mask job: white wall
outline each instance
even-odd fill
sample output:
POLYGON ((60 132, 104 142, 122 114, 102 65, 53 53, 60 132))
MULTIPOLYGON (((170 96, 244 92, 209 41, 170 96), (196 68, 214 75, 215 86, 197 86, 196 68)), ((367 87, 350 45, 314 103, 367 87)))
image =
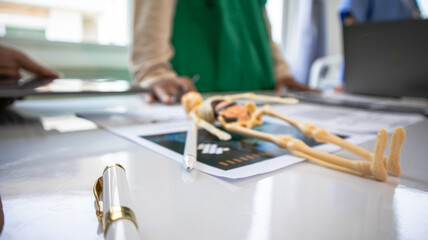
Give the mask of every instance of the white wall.
POLYGON ((326 14, 327 36, 327 55, 332 55, 343 54, 342 33, 342 28, 338 12, 338 5, 341 0, 325 0, 326 8, 326 14))
MULTIPOLYGON (((289 54, 293 48, 292 39, 293 39, 292 34, 294 31, 296 17, 296 10, 300 0, 269 0, 266 7, 272 28, 272 35, 274 40, 281 48, 286 59, 290 58, 289 54)), ((338 5, 341 0, 325 0, 327 39, 327 55, 335 55, 342 54, 342 29, 338 12, 338 5)))

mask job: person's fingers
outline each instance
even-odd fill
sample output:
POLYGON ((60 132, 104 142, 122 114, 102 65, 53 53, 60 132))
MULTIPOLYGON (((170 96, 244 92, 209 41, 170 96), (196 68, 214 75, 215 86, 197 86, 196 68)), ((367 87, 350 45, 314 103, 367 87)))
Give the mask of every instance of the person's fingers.
POLYGON ((141 94, 141 96, 144 100, 146 103, 150 104, 154 103, 156 99, 153 93, 143 93, 145 94, 141 94))
POLYGON ((282 88, 283 86, 284 88, 284 84, 282 82, 278 81, 275 83, 275 92, 277 95, 281 92, 282 88))
POLYGON ((275 85, 275 94, 279 96, 283 94, 284 93, 283 90, 284 92, 284 87, 287 87, 287 85, 284 81, 280 80, 281 81, 277 81, 275 85))
POLYGON ((197 91, 197 90, 194 84, 191 80, 190 78, 186 77, 179 77, 178 80, 177 80, 181 87, 183 91, 183 94, 192 91, 197 91))
POLYGON ((286 87, 294 89, 301 91, 307 91, 311 90, 308 86, 297 83, 292 77, 287 77, 276 82, 275 89, 276 92, 280 91, 282 87, 286 86, 286 87))
POLYGON ((343 93, 344 91, 344 85, 339 85, 341 86, 334 87, 334 92, 343 93))
POLYGON ((59 74, 53 70, 50 69, 40 64, 32 59, 26 55, 22 53, 20 53, 17 59, 20 66, 20 67, 37 75, 37 76, 44 77, 55 78, 59 78, 59 74))
POLYGON ((286 86, 287 86, 294 89, 301 91, 308 91, 311 89, 308 86, 304 85, 298 83, 292 79, 287 79, 285 82, 286 86))
POLYGON ((0 88, 6 89, 9 88, 16 88, 18 85, 19 78, 4 78, 0 77, 0 88))
MULTIPOLYGON (((2 110, 9 106, 9 105, 13 104, 14 100, 13 98, 0 98, 0 110, 2 110)), ((1 217, 2 217, 0 212, 0 226, 1 224, 1 217)), ((1 231, 1 225, 0 227, 0 233, 1 231)))
POLYGON ((1 67, 0 70, 0 78, 11 79, 19 79, 21 76, 18 70, 19 69, 13 68, 9 68, 1 67))
POLYGON ((155 95, 160 101, 166 104, 171 104, 177 102, 181 89, 180 91, 180 86, 178 85, 173 81, 165 81, 153 85, 152 87, 155 95))
POLYGON ((175 103, 179 101, 183 93, 191 91, 196 91, 196 88, 191 80, 187 77, 180 77, 179 79, 159 82, 150 86, 153 90, 153 94, 150 95, 146 94, 144 96, 145 101, 150 103, 158 100, 166 104, 171 104, 175 103))

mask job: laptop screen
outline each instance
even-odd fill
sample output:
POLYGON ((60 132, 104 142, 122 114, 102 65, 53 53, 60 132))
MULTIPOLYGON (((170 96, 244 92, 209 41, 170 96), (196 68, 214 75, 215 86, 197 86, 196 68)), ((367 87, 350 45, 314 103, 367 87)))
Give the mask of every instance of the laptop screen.
POLYGON ((391 97, 400 97, 404 96, 428 98, 428 20, 408 20, 404 21, 382 22, 375 23, 361 24, 349 26, 345 26, 343 31, 344 41, 344 52, 345 66, 344 79, 345 91, 349 93, 391 97))

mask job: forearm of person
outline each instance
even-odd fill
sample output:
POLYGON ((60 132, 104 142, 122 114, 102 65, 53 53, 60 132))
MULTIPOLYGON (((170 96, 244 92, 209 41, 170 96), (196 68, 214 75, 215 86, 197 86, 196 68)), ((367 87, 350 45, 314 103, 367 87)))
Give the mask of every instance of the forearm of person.
POLYGON ((149 87, 155 83, 167 80, 175 80, 178 76, 172 69, 170 62, 174 52, 170 42, 174 16, 175 12, 176 0, 135 0, 134 5, 133 44, 132 42, 131 68, 135 81, 144 87, 149 87))

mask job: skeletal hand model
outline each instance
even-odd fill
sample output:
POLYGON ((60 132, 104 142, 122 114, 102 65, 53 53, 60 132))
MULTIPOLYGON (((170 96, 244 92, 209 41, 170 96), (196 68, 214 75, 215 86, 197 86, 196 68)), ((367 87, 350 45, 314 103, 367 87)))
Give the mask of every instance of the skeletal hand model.
POLYGON ((373 153, 350 143, 339 137, 311 123, 306 123, 280 113, 273 109, 270 105, 266 105, 259 109, 253 102, 248 102, 245 106, 239 105, 234 101, 238 99, 250 99, 266 101, 278 103, 297 103, 297 100, 292 98, 283 98, 259 95, 248 93, 232 95, 216 96, 203 100, 200 94, 195 92, 189 92, 182 97, 182 104, 191 119, 195 122, 197 126, 206 130, 220 139, 226 141, 231 139, 231 135, 215 127, 214 124, 218 120, 227 131, 272 142, 282 148, 286 149, 293 154, 323 166, 359 176, 375 178, 380 181, 387 181, 388 172, 392 175, 397 177, 401 174, 400 155, 401 147, 405 139, 405 130, 401 127, 397 127, 392 135, 389 157, 384 155, 388 140, 388 132, 384 129, 379 130, 373 153), (279 135, 258 131, 251 128, 263 124, 262 115, 269 115, 280 119, 290 124, 298 129, 307 137, 313 138, 318 142, 335 144, 353 153, 367 161, 355 161, 330 154, 313 149, 300 140, 287 135, 279 135))

